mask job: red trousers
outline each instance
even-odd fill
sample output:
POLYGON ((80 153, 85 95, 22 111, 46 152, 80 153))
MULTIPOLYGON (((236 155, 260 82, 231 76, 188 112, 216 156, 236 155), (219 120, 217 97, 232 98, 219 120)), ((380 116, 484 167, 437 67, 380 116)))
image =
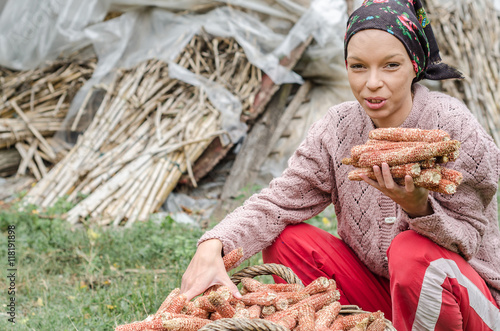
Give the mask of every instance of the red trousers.
MULTIPOLYGON (((390 280, 373 274, 343 241, 325 231, 305 223, 287 226, 274 243, 263 251, 263 259, 265 263, 277 263, 289 266, 306 285, 316 278, 322 276, 334 279, 340 292, 340 304, 354 304, 367 311, 381 310, 398 331, 409 330, 500 330, 500 311, 484 281, 478 274, 461 256, 446 249, 411 230, 400 233, 392 242, 387 252, 390 280)), ((284 282, 279 277, 275 276, 275 282, 284 282)))

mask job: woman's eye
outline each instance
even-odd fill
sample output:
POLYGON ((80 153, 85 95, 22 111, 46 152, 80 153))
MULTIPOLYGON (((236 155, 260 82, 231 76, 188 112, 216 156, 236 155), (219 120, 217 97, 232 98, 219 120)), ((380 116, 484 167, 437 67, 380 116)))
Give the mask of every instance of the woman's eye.
POLYGON ((399 63, 388 63, 387 66, 389 69, 395 69, 399 67, 400 66, 399 63))
POLYGON ((363 67, 363 65, 359 64, 353 64, 349 66, 351 67, 350 68, 355 70, 358 69, 362 69, 363 67))

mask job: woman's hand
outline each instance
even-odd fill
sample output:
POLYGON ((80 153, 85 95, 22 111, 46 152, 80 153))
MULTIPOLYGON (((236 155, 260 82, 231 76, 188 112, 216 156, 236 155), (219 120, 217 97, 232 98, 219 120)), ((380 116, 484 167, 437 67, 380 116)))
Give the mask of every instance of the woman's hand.
POLYGON ((212 239, 204 242, 199 245, 196 252, 191 261, 182 278, 181 293, 185 294, 189 300, 202 293, 211 286, 217 284, 227 286, 235 297, 240 298, 241 296, 236 286, 230 279, 226 272, 221 254, 222 248, 222 244, 220 240, 216 239, 212 239))
POLYGON ((405 185, 403 186, 396 184, 390 172, 389 164, 385 163, 382 163, 382 167, 374 166, 373 168, 377 181, 368 178, 366 175, 362 175, 363 180, 372 186, 375 187, 401 206, 404 211, 411 217, 417 217, 429 215, 433 213, 432 208, 428 199, 428 190, 424 188, 415 186, 412 177, 408 175, 405 178, 405 185))

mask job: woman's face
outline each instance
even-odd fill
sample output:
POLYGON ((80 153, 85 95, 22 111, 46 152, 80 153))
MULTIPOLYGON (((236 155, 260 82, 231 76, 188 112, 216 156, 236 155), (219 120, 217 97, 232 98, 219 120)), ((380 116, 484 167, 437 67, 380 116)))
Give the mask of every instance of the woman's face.
POLYGON ((352 36, 347 46, 347 68, 349 84, 354 95, 367 114, 373 121, 376 127, 397 127, 401 125, 410 113, 412 106, 412 97, 411 90, 412 80, 416 75, 411 61, 403 44, 395 37, 389 33, 381 30, 371 29, 358 32, 352 36))

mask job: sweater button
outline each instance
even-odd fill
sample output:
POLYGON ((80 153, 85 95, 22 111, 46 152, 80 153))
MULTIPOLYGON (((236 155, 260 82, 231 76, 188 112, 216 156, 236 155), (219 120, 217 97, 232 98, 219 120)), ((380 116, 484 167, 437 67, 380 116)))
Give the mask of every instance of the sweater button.
POLYGON ((396 220, 396 217, 387 217, 384 219, 385 223, 389 224, 393 224, 396 220))

